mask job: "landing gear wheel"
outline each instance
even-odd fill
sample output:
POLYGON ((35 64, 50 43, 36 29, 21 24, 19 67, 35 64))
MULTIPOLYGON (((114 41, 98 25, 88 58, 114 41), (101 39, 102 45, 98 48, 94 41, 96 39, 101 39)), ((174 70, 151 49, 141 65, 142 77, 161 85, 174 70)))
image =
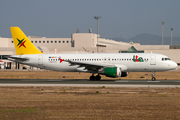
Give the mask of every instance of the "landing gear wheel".
POLYGON ((95 79, 96 77, 96 80, 101 80, 101 76, 100 75, 96 75, 95 79))
POLYGON ((95 80, 96 78, 94 75, 90 76, 89 80, 90 79, 91 80, 95 80))
POLYGON ((152 77, 152 81, 155 81, 157 79, 154 77, 152 77))
POLYGON ((151 72, 152 77, 152 81, 155 81, 157 79, 153 76, 155 76, 154 72, 151 72))

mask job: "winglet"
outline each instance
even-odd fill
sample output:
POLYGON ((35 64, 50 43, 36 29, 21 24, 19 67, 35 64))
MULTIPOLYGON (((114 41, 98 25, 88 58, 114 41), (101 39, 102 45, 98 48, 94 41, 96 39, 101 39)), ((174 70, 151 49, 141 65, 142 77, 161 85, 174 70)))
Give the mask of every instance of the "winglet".
POLYGON ((16 51, 17 55, 30 54, 44 54, 38 50, 31 42, 28 38, 19 27, 10 27, 11 32, 14 43, 14 44, 16 51))

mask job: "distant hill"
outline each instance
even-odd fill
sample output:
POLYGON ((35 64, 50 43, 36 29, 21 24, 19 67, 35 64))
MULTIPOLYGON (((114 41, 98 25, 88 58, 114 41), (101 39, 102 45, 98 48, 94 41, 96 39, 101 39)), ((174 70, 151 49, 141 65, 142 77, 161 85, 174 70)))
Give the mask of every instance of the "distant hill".
MULTIPOLYGON (((162 37, 157 35, 155 35, 144 33, 145 34, 140 34, 136 36, 126 40, 127 39, 120 38, 115 37, 117 38, 111 38, 114 40, 118 41, 129 42, 134 41, 132 42, 136 43, 140 42, 141 45, 161 45, 162 43, 162 37)), ((166 45, 170 45, 171 43, 171 38, 169 37, 164 37, 163 40, 163 44, 166 45)), ((173 45, 180 45, 180 37, 173 37, 173 45)))
POLYGON ((116 41, 124 41, 122 42, 126 41, 126 39, 118 37, 114 37, 116 38, 109 38, 116 41))

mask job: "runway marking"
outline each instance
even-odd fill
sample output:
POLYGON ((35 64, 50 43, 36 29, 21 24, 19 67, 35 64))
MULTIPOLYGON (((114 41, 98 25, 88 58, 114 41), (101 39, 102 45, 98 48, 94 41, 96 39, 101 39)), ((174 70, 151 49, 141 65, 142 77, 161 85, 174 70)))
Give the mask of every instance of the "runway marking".
POLYGON ((31 81, 31 82, 34 81, 39 81, 37 82, 42 81, 46 81, 44 80, 35 80, 31 79, 33 80, 19 80, 22 81, 28 81, 26 82, 31 81))
POLYGON ((0 86, 24 86, 22 87, 26 86, 30 87, 28 86, 34 86, 43 87, 41 86, 46 87, 103 87, 101 86, 110 87, 147 87, 147 88, 151 87, 158 88, 160 87, 163 88, 161 87, 166 88, 178 88, 176 87, 180 88, 180 85, 122 85, 108 84, 110 85, 104 84, 0 84, 0 86))
POLYGON ((28 81, 32 82, 33 81, 38 82, 51 81, 51 82, 56 81, 65 81, 63 80, 52 80, 54 79, 50 80, 35 80, 31 79, 33 80, 19 80, 21 81, 25 81, 30 82, 28 81))
POLYGON ((64 81, 62 80, 47 80, 52 82, 55 81, 64 81))
POLYGON ((159 81, 146 81, 149 82, 161 82, 159 81))
POLYGON ((119 81, 114 81, 117 82, 130 82, 128 81, 121 81, 117 80, 119 81))
POLYGON ((123 81, 119 80, 114 82, 142 82, 140 83, 145 82, 161 82, 159 81, 123 81))

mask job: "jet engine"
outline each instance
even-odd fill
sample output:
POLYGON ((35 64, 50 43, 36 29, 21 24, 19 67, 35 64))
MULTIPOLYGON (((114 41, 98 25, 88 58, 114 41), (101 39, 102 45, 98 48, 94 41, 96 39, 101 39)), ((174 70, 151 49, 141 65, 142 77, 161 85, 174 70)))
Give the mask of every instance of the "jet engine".
POLYGON ((114 77, 112 78, 121 77, 126 77, 128 74, 128 72, 121 72, 121 68, 117 67, 109 67, 105 68, 101 71, 98 73, 106 75, 108 77, 114 77))
POLYGON ((108 77, 115 77, 113 78, 117 77, 120 77, 121 76, 121 72, 120 68, 116 67, 106 67, 108 68, 104 68, 104 74, 108 77))

